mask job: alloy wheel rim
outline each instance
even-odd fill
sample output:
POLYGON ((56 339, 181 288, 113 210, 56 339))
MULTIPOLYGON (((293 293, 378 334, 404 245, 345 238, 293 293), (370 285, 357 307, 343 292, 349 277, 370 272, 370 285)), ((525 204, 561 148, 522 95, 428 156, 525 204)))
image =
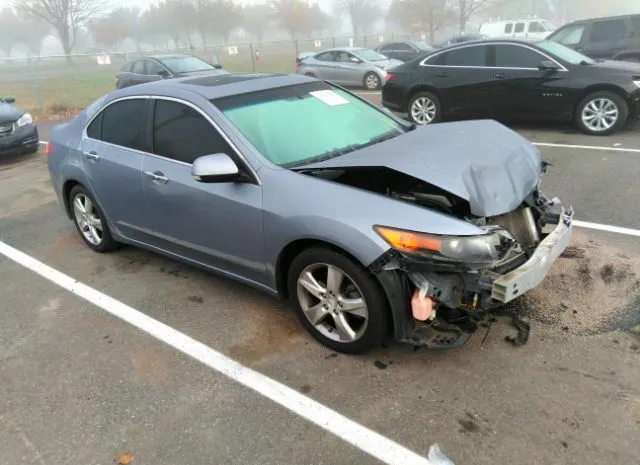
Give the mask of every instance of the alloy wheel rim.
POLYGON ((323 264, 313 264, 306 267, 301 273, 297 281, 297 296, 304 315, 311 324, 324 336, 334 341, 344 343, 354 342, 361 338, 367 328, 369 317, 368 308, 362 293, 354 281, 343 271, 333 265, 323 264))
POLYGON ((431 99, 427 97, 420 97, 413 102, 411 109, 411 115, 414 121, 419 124, 423 125, 430 124, 434 119, 436 115, 437 110, 435 102, 431 99))
POLYGON ((376 89, 379 85, 379 78, 372 74, 366 77, 366 84, 369 89, 376 89))
POLYGON ((598 98, 589 102, 584 108, 581 115, 582 121, 586 127, 593 131, 598 132, 609 130, 615 125, 619 117, 619 110, 616 104, 611 100, 607 98, 598 98))
POLYGON ((103 228, 101 220, 95 206, 89 197, 84 194, 78 194, 74 197, 73 204, 74 216, 81 232, 87 241, 94 245, 101 245, 103 238, 103 228))

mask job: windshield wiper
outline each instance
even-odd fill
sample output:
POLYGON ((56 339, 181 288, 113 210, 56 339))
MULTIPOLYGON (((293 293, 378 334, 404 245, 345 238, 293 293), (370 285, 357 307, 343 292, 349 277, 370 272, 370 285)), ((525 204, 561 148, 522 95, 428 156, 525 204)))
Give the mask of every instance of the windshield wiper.
POLYGON ((362 146, 359 144, 353 144, 348 146, 337 149, 332 150, 316 157, 310 158, 302 161, 281 165, 282 167, 287 168, 294 168, 300 166, 317 163, 331 159, 336 157, 357 150, 362 146))

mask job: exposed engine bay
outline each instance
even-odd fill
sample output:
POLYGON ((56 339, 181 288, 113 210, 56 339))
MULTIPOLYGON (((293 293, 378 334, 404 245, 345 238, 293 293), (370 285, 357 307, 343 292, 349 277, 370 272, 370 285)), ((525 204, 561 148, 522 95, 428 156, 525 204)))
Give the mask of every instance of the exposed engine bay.
MULTIPOLYGON (((537 188, 526 197, 516 209, 507 213, 491 217, 480 217, 472 215, 467 201, 429 183, 386 167, 351 167, 303 171, 307 174, 377 193, 402 201, 409 202, 449 215, 473 224, 496 239, 490 244, 492 259, 488 261, 456 260, 433 253, 418 254, 392 248, 371 265, 370 269, 378 276, 393 305, 403 306, 406 321, 395 321, 396 338, 402 340, 434 348, 455 347, 464 344, 477 327, 477 321, 485 314, 536 287, 543 279, 552 263, 567 245, 571 234, 572 211, 567 212, 557 198, 549 199, 537 188)), ((450 249, 457 245, 454 237, 450 249)))

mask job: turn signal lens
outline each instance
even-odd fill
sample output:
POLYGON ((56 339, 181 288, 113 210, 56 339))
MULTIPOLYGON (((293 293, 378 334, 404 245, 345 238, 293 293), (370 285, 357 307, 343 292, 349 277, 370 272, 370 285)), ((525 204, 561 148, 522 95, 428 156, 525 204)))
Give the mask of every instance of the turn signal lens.
POLYGON ((387 73, 386 77, 385 78, 387 82, 391 80, 394 76, 394 74, 392 73, 387 73))
POLYGON ((434 252, 440 252, 442 244, 440 240, 434 237, 418 233, 402 230, 389 228, 376 225, 375 230, 379 234, 395 249, 407 252, 417 252, 426 250, 434 252))

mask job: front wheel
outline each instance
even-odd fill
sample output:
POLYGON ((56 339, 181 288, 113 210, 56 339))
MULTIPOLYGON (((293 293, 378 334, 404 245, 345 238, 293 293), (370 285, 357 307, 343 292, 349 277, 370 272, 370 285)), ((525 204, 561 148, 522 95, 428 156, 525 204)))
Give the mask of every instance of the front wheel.
POLYGON ((609 135, 621 128, 627 120, 629 111, 628 106, 624 99, 614 93, 606 91, 599 91, 589 95, 578 105, 575 117, 575 122, 579 129, 587 134, 594 135, 609 135))
POLYGON ((430 92, 420 92, 414 95, 409 104, 408 112, 410 120, 416 124, 421 125, 426 125, 436 123, 441 120, 441 105, 437 96, 430 92))
POLYGON ((388 326, 388 310, 385 295, 373 276, 360 265, 344 255, 325 248, 313 248, 304 251, 294 259, 289 271, 288 286, 291 301, 302 324, 319 342, 334 350, 345 353, 363 353, 381 344, 386 337, 388 326))

